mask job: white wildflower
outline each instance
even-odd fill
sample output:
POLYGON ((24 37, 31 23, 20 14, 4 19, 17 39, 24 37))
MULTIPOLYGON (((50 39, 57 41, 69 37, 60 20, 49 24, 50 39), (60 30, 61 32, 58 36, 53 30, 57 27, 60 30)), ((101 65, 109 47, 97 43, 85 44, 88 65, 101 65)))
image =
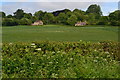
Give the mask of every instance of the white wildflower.
POLYGON ((81 39, 80 42, 82 41, 81 39))
POLYGON ((9 45, 12 45, 14 43, 9 43, 9 45))
POLYGON ((30 44, 33 46, 36 44, 34 43, 30 44))
POLYGON ((34 49, 40 51, 41 51, 41 48, 36 48, 38 49, 34 49))
POLYGON ((60 53, 60 51, 57 51, 57 53, 60 53))
POLYGON ((95 49, 94 51, 96 52, 98 50, 95 49))
POLYGON ((54 54, 56 52, 53 51, 52 53, 54 54))
POLYGON ((51 64, 54 62, 49 62, 51 64))
POLYGON ((30 64, 36 64, 34 62, 30 64))
POLYGON ((104 53, 109 54, 109 52, 107 51, 104 53))
POLYGON ((73 58, 70 58, 70 60, 73 60, 73 58))
POLYGON ((45 56, 47 55, 42 55, 45 56))
POLYGON ((97 62, 97 60, 94 60, 94 62, 97 62))

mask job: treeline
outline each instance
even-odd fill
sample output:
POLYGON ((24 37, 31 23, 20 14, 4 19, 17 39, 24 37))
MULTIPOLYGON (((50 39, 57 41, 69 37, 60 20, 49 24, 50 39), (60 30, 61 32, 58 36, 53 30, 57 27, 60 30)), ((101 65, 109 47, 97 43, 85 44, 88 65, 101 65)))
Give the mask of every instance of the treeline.
POLYGON ((38 20, 42 20, 44 24, 58 24, 73 25, 78 21, 86 21, 88 25, 105 25, 120 26, 120 10, 117 10, 111 13, 107 16, 103 16, 102 13, 101 9, 99 5, 93 4, 94 5, 90 5, 86 11, 78 10, 80 9, 75 9, 72 11, 68 9, 61 10, 53 12, 45 12, 41 11, 41 10, 36 12, 32 15, 31 13, 25 13, 24 10, 20 9, 18 9, 15 13, 14 11, 14 15, 7 15, 3 12, 0 12, 1 16, 0 16, 2 19, 2 25, 5 26, 23 25, 30 25, 34 22, 38 20))

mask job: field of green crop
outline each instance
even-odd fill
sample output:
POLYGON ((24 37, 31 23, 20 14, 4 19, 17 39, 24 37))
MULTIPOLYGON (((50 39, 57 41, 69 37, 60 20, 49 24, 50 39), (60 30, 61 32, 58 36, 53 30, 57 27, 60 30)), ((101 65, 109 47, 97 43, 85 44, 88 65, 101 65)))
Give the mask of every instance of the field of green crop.
POLYGON ((78 40, 89 41, 96 42, 106 40, 110 40, 117 41, 118 39, 118 27, 116 27, 110 26, 112 27, 104 26, 105 27, 101 26, 95 26, 79 27, 70 26, 60 25, 45 25, 43 26, 17 26, 7 27, 3 27, 2 30, 3 31, 2 34, 3 42, 23 42, 40 41, 46 40, 53 41, 80 41, 78 40))

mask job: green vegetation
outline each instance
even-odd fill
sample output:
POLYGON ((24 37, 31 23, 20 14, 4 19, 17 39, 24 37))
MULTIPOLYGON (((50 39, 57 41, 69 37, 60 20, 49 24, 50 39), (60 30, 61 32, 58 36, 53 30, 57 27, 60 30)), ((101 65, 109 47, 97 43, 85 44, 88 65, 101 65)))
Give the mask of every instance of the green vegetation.
POLYGON ((7 43, 3 44, 2 51, 2 65, 3 65, 2 69, 3 73, 2 73, 3 78, 120 78, 120 71, 119 62, 118 62, 120 59, 119 48, 118 43, 114 42, 102 42, 94 43, 81 41, 79 42, 52 42, 45 41, 41 42, 33 42, 32 44, 30 43, 7 43))
POLYGON ((53 11, 55 12, 46 12, 46 11, 44 12, 40 10, 36 12, 32 15, 31 13, 25 13, 25 11, 21 9, 16 10, 16 12, 12 13, 15 15, 7 15, 3 12, 0 12, 0 13, 2 16, 0 16, 0 18, 2 17, 2 24, 3 26, 7 26, 24 25, 30 25, 34 22, 40 20, 42 20, 44 24, 59 24, 70 25, 74 25, 79 21, 85 22, 89 25, 105 25, 120 26, 120 10, 115 10, 117 11, 112 12, 107 16, 103 16, 102 14, 101 7, 99 5, 93 4, 91 5, 90 5, 86 11, 78 10, 80 9, 75 9, 72 11, 68 9, 53 11))
POLYGON ((11 27, 7 26, 6 28, 5 25, 2 29, 3 33, 2 34, 3 42, 24 42, 39 41, 43 40, 58 41, 80 41, 78 40, 90 41, 95 42, 107 40, 118 41, 118 32, 119 28, 118 27, 98 26, 93 26, 77 27, 72 26, 58 25, 45 25, 41 26, 15 26, 11 27))

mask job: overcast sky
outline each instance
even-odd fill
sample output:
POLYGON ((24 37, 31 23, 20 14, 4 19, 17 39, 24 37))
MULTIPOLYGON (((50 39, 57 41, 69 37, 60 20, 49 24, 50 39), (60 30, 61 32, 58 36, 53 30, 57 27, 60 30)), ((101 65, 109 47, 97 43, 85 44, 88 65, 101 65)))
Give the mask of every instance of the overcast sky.
POLYGON ((100 2, 99 0, 95 2, 90 2, 90 0, 87 2, 88 1, 81 2, 77 1, 79 2, 70 2, 66 1, 62 2, 57 2, 53 0, 50 1, 44 0, 44 2, 40 2, 36 1, 37 2, 31 2, 34 0, 29 1, 31 0, 27 1, 29 0, 17 0, 22 2, 13 2, 16 0, 11 0, 11 2, 6 1, 8 0, 2 0, 4 1, 0 3, 1 6, 2 4, 2 9, 1 7, 0 11, 4 11, 7 15, 9 14, 13 14, 13 12, 14 12, 18 9, 22 9, 26 12, 29 13, 33 13, 37 11, 41 10, 45 11, 50 12, 58 10, 61 10, 66 8, 72 10, 76 8, 79 9, 86 11, 88 7, 92 4, 97 4, 101 6, 101 9, 103 13, 103 15, 107 15, 111 12, 116 11, 114 10, 118 10, 118 4, 117 0, 116 1, 112 0, 111 3, 110 0, 109 1, 109 2, 108 2, 104 0, 104 2, 100 2))

